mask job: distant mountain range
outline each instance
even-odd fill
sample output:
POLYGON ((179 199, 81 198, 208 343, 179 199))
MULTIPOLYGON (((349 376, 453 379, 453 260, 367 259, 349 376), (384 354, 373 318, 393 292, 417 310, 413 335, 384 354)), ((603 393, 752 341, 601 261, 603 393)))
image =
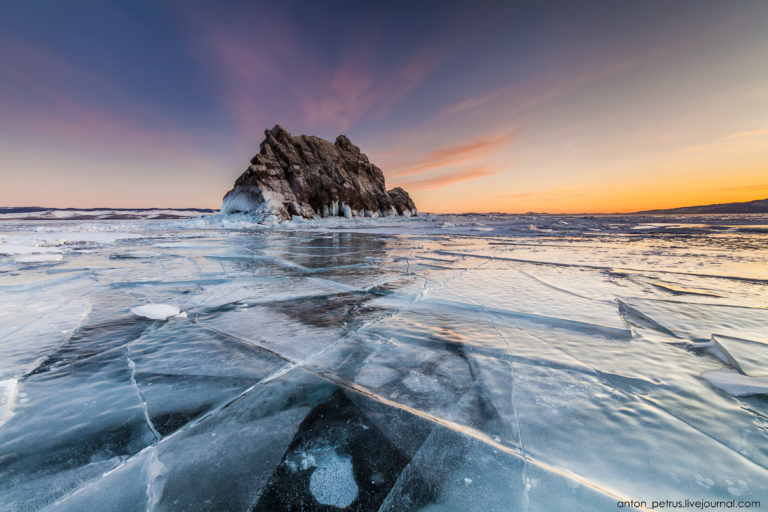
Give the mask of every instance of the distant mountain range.
POLYGON ((52 211, 66 211, 89 212, 106 211, 129 212, 148 212, 157 210, 180 211, 191 211, 203 213, 212 213, 219 210, 199 208, 110 208, 106 207, 102 208, 76 208, 72 207, 64 208, 57 208, 33 206, 27 207, 0 207, 0 213, 30 213, 52 211))
POLYGON ((641 211, 635 213, 642 214, 727 214, 731 213, 735 214, 752 213, 768 213, 768 198, 764 199, 756 200, 745 202, 738 202, 715 204, 665 209, 660 209, 641 211))
POLYGON ((138 208, 134 209, 128 208, 52 208, 31 206, 33 207, 0 207, 0 220, 24 220, 28 221, 37 220, 114 220, 137 219, 178 219, 196 217, 202 214, 214 213, 218 210, 198 208, 138 208))

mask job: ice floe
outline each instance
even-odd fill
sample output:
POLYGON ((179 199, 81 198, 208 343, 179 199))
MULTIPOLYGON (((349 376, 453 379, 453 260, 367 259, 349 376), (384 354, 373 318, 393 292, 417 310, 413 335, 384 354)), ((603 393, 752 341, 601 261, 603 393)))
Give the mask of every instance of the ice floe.
POLYGON ((147 304, 145 305, 136 307, 131 309, 131 313, 137 316, 153 320, 160 320, 164 321, 171 317, 179 316, 181 312, 180 307, 166 304, 147 304))
POLYGON ((752 377, 739 373, 737 370, 727 369, 704 372, 701 377, 708 381, 714 386, 719 388, 735 396, 743 396, 761 394, 768 394, 768 377, 752 377))
POLYGON ((741 373, 747 375, 754 377, 768 377, 768 344, 721 335, 716 335, 712 334, 712 340, 720 354, 730 365, 741 373))

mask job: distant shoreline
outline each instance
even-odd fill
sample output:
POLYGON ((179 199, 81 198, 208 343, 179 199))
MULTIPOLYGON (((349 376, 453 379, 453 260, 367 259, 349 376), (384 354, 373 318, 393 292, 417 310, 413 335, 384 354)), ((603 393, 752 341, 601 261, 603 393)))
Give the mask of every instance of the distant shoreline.
MULTIPOLYGON (((560 213, 538 212, 511 213, 507 212, 476 212, 446 213, 424 212, 424 214, 465 216, 478 215, 541 215, 554 216, 558 215, 579 216, 666 215, 701 215, 746 214, 768 214, 768 198, 743 202, 721 203, 661 209, 646 210, 631 212, 611 212, 607 213, 577 212, 560 213)), ((156 211, 179 212, 192 212, 204 214, 212 214, 220 212, 219 208, 199 208, 195 207, 185 208, 154 207, 134 208, 95 207, 87 208, 68 207, 62 208, 35 206, 21 206, 17 207, 0 207, 0 215, 6 214, 30 214, 48 212, 148 212, 156 211)), ((87 218, 88 216, 73 216, 69 219, 82 218, 87 218)), ((112 218, 120 218, 121 216, 115 214, 112 218)), ((169 214, 169 218, 175 217, 173 214, 169 214)), ((34 217, 28 217, 31 221, 34 217)))
POLYGON ((181 211, 194 211, 202 213, 213 213, 218 211, 218 209, 204 208, 171 208, 165 207, 131 208, 115 208, 111 207, 89 208, 66 207, 66 208, 31 206, 26 206, 24 207, 0 207, 0 214, 5 213, 31 213, 49 211, 82 211, 86 212, 103 211, 153 211, 158 210, 181 211))

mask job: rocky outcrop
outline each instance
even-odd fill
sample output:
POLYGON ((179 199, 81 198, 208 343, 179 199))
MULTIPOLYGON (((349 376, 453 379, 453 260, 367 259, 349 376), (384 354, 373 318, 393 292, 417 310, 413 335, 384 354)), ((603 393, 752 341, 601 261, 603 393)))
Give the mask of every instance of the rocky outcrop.
POLYGON ((343 134, 333 143, 314 136, 293 136, 280 125, 265 131, 266 138, 260 145, 260 152, 252 158, 251 164, 236 181, 233 189, 224 196, 222 213, 256 213, 275 217, 279 220, 287 220, 294 216, 309 218, 333 216, 358 217, 373 217, 395 215, 417 215, 416 207, 406 191, 398 187, 387 192, 382 171, 368 160, 367 156, 343 134))

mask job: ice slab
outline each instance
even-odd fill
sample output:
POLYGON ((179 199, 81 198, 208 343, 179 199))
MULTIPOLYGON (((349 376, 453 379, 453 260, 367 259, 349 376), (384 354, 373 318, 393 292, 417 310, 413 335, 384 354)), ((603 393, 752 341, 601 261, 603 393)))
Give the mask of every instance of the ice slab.
POLYGON ((712 335, 712 341, 716 346, 725 360, 741 373, 753 377, 768 377, 768 344, 721 335, 712 335))
POLYGON ((768 394, 768 378, 764 377, 752 377, 741 374, 736 370, 717 370, 703 373, 701 377, 708 381, 714 386, 727 392, 735 396, 762 395, 768 394))
POLYGON ((0 466, 0 494, 3 498, 2 502, 23 503, 32 496, 39 501, 46 502, 57 498, 81 482, 84 474, 89 474, 94 462, 106 462, 98 465, 103 472, 117 464, 120 457, 129 456, 138 452, 155 440, 144 416, 144 406, 136 395, 125 356, 118 351, 111 351, 71 365, 61 370, 30 375, 19 381, 16 402, 12 416, 0 429, 0 452, 6 454, 23 453, 24 457, 7 457, 0 466))
POLYGON ((623 298, 622 302, 632 310, 637 317, 642 316, 648 325, 662 332, 667 333, 684 340, 703 342, 708 342, 713 334, 760 341, 768 336, 764 325, 768 325, 768 309, 748 307, 726 306, 715 304, 688 303, 665 301, 642 298, 623 298))
POLYGON ((387 495, 410 458, 431 430, 431 426, 419 418, 400 411, 392 411, 353 392, 330 388, 331 392, 308 413, 254 508, 255 511, 281 510, 292 505, 305 508, 312 508, 323 502, 336 506, 344 505, 361 510, 377 510, 387 495))
POLYGON ((519 458, 493 448, 473 438, 464 436, 455 431, 437 426, 405 469, 380 509, 383 512, 393 512, 401 510, 444 511, 487 511, 524 510, 526 506, 524 471, 525 463, 519 458))
POLYGON ((50 294, 37 296, 29 292, 0 293, 0 300, 3 304, 0 315, 0 378, 21 376, 37 367, 41 360, 67 342, 80 326, 92 309, 92 305, 81 286, 91 284, 89 279, 82 283, 76 282, 58 286, 49 286, 50 294))
POLYGON ((131 309, 131 313, 137 316, 153 320, 159 320, 164 321, 171 317, 179 316, 181 309, 177 306, 165 304, 147 304, 142 306, 136 307, 131 309))

